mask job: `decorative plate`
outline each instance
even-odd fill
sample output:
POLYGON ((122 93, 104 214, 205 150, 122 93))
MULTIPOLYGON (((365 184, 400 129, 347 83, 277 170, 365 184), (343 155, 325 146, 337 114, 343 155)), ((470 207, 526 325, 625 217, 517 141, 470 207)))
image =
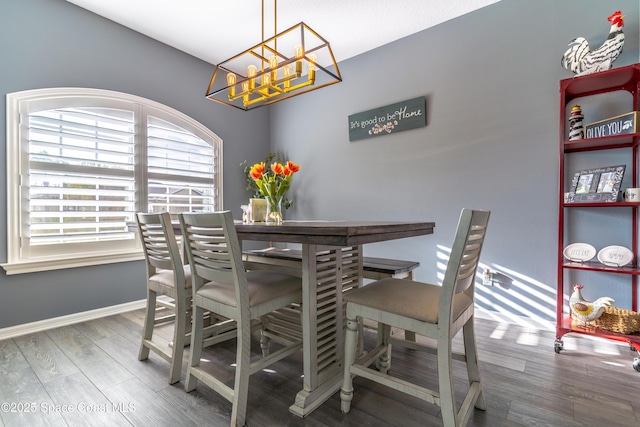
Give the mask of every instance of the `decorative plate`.
POLYGON ((584 262, 590 260, 596 256, 596 250, 593 246, 586 243, 574 243, 564 247, 563 254, 566 259, 570 261, 575 261, 584 262))
POLYGON ((613 246, 608 246, 600 250, 597 255, 598 260, 603 264, 609 266, 613 266, 618 267, 627 265, 632 262, 634 257, 632 251, 625 247, 621 246, 611 245, 613 246))

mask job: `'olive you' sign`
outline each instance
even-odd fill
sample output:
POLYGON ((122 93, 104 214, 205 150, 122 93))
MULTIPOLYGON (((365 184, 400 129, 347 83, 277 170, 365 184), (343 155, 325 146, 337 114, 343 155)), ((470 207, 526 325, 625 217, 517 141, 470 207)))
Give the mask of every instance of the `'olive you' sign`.
POLYGON ((426 126, 426 103, 424 97, 419 97, 355 114, 349 116, 349 140, 352 141, 384 135, 426 126))

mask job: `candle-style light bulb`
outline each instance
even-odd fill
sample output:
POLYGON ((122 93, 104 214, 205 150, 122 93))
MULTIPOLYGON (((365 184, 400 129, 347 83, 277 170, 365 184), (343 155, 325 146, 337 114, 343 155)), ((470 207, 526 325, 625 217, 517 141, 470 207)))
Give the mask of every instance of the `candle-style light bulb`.
POLYGON ((308 75, 308 79, 312 85, 315 81, 316 70, 317 66, 316 67, 317 55, 315 54, 309 54, 308 57, 309 61, 308 62, 308 69, 309 73, 308 75))
POLYGON ((270 75, 269 73, 266 73, 262 74, 262 85, 264 86, 268 86, 270 83, 270 75))
POLYGON ((290 81, 293 69, 292 68, 291 64, 286 64, 283 69, 283 73, 285 78, 284 85, 285 90, 289 88, 290 86, 290 81))
POLYGON ((271 73, 271 81, 275 82, 276 80, 277 82, 277 77, 278 59, 276 55, 272 55, 269 59, 269 66, 271 70, 270 75, 271 73))
POLYGON ((249 101, 249 93, 250 83, 247 79, 241 83, 241 84, 243 96, 243 102, 245 106, 247 106, 249 101))
POLYGON ((228 91, 229 95, 229 99, 235 96, 235 92, 236 76, 235 74, 231 72, 227 74, 227 82, 229 87, 228 91))
POLYGON ((295 67, 296 65, 296 77, 300 76, 302 72, 302 59, 304 56, 304 50, 302 45, 298 44, 295 48, 294 54, 296 58, 295 67))
POLYGON ((247 73, 250 80, 249 81, 249 89, 251 89, 252 90, 255 86, 255 77, 257 73, 257 67, 254 65, 249 65, 247 68, 247 73))

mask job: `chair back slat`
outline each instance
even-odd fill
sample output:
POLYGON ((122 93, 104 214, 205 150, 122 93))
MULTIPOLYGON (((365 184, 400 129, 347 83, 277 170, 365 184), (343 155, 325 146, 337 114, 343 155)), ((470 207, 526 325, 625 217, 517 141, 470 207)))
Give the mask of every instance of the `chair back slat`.
POLYGON ((194 294, 204 283, 212 281, 222 283, 233 284, 238 302, 237 307, 248 310, 248 292, 246 282, 246 273, 242 260, 240 246, 230 210, 222 212, 190 213, 183 213, 179 215, 185 247, 194 280, 192 285, 194 294), (246 301, 246 308, 242 305, 246 301))
POLYGON ((182 277, 184 277, 183 266, 177 242, 173 230, 169 213, 166 212, 162 213, 137 213, 136 218, 140 238, 142 243, 148 270, 148 278, 159 270, 172 270, 182 277))
POLYGON ((444 318, 450 317, 454 298, 457 293, 464 292, 473 300, 474 284, 490 215, 490 211, 483 211, 467 209, 462 209, 451 253, 443 281, 443 290, 441 294, 439 307, 444 318))

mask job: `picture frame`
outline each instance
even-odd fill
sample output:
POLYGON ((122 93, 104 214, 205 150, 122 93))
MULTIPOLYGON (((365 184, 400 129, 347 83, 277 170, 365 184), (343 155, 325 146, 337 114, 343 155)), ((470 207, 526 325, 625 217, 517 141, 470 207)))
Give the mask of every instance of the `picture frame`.
POLYGON ((620 200, 621 194, 620 189, 626 166, 624 165, 618 165, 578 171, 577 170, 572 180, 570 192, 565 202, 567 203, 610 202, 615 202, 620 200))

